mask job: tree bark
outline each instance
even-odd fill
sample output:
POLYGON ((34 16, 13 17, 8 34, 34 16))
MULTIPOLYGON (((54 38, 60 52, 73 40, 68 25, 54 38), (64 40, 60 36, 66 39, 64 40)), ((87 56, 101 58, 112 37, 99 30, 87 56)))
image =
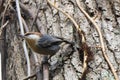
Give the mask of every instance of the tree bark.
MULTIPOLYGON (((47 0, 21 0, 21 4, 25 5, 23 6, 21 5, 21 13, 23 18, 27 24, 27 28, 31 31, 35 31, 57 36, 65 38, 67 40, 75 42, 75 47, 79 47, 81 50, 81 45, 79 45, 80 39, 76 30, 73 23, 64 14, 54 8, 49 4, 48 5, 47 0), (33 24, 33 22, 33 21, 36 16, 36 19, 33 24), (37 16, 37 12, 38 10, 38 14, 37 16)), ((119 68, 120 62, 120 13, 120 0, 79 0, 82 7, 95 21, 101 29, 101 31, 103 35, 105 45, 106 53, 116 72, 120 80, 120 66, 119 68)), ((92 24, 86 17, 79 9, 77 5, 76 0, 52 0, 50 1, 54 4, 59 8, 66 12, 73 17, 85 34, 86 42, 90 49, 93 54, 94 59, 88 62, 88 66, 85 78, 83 79, 90 80, 114 80, 114 77, 107 63, 102 54, 101 48, 96 48, 100 45, 99 36, 96 30, 92 24)), ((16 35, 20 34, 20 30, 16 11, 15 2, 11 2, 9 8, 7 8, 7 12, 5 14, 5 19, 8 19, 10 22, 8 26, 6 28, 6 32, 2 31, 4 32, 6 36, 6 40, 4 40, 7 44, 6 43, 7 47, 2 46, 6 44, 1 40, 0 41, 0 52, 5 55, 6 53, 8 57, 4 57, 4 61, 2 58, 2 64, 5 66, 2 66, 4 80, 20 80, 26 77, 27 77, 27 65, 22 44, 22 40, 16 35)), ((50 65, 49 68, 50 76, 49 76, 51 80, 80 80, 83 72, 83 64, 81 58, 82 57, 80 51, 79 53, 78 49, 74 50, 74 51, 70 49, 69 45, 64 45, 63 47, 56 55, 52 56, 50 60, 48 61, 50 65)), ((35 73, 35 68, 36 70, 35 64, 36 64, 30 49, 28 48, 31 65, 31 74, 35 73)), ((41 60, 42 55, 37 54, 38 59, 40 64, 42 59, 41 60)), ((34 76, 31 80, 37 80, 34 76)), ((5 0, 4 4, 6 5, 7 3, 5 0)), ((0 22, 2 19, 1 17, 0 22)))

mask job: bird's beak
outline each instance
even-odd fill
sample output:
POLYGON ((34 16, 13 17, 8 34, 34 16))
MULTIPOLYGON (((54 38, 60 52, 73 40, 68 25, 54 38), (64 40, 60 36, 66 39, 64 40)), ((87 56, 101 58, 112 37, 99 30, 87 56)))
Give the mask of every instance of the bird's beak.
POLYGON ((19 34, 18 37, 20 37, 22 40, 22 42, 25 38, 25 36, 21 34, 19 34))

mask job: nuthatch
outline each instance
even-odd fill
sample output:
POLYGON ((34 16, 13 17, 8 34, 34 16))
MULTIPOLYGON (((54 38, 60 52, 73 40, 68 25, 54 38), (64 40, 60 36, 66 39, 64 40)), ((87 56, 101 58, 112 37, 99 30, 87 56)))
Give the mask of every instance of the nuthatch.
POLYGON ((21 37, 23 37, 29 46, 34 52, 45 55, 50 55, 51 56, 58 52, 60 48, 60 46, 63 42, 69 44, 74 44, 62 38, 48 35, 46 34, 42 34, 38 32, 28 32, 26 33, 24 34, 26 35, 21 35, 21 37))

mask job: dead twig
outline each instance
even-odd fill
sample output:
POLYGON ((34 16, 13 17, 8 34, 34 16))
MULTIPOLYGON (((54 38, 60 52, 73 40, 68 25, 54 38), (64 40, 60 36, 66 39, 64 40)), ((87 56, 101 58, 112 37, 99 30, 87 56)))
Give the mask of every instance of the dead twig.
POLYGON ((56 9, 61 12, 71 20, 75 26, 76 30, 79 32, 82 37, 82 41, 85 42, 85 38, 84 34, 77 23, 72 16, 71 16, 61 9, 60 9, 50 2, 50 0, 47 0, 48 3, 56 9))
POLYGON ((50 80, 49 77, 49 67, 48 63, 44 64, 43 65, 43 80, 50 80))
POLYGON ((26 22, 23 17, 21 17, 22 19, 23 24, 26 32, 29 32, 28 26, 27 26, 26 22))
POLYGON ((49 69, 48 56, 46 54, 44 57, 43 55, 42 65, 43 69, 42 67, 43 71, 43 80, 50 80, 49 77, 49 69))
POLYGON ((82 12, 83 12, 86 17, 92 22, 99 35, 100 39, 101 46, 103 55, 109 66, 115 78, 115 80, 119 80, 116 72, 115 71, 114 67, 113 66, 109 60, 107 54, 106 55, 105 51, 106 53, 105 48, 103 37, 101 31, 101 30, 97 24, 95 22, 87 13, 88 12, 84 12, 86 11, 80 6, 80 4, 79 0, 76 0, 78 6, 81 11, 82 12))
POLYGON ((36 73, 35 73, 31 75, 23 79, 23 80, 27 80, 36 76, 36 73))
MULTIPOLYGON (((20 30, 22 35, 24 35, 24 30, 22 22, 20 9, 19 2, 19 0, 16 0, 16 6, 18 17, 19 22, 20 26, 20 30)), ((25 41, 23 41, 23 44, 24 52, 27 62, 27 67, 28 71, 27 69, 28 73, 27 71, 28 76, 30 76, 30 60, 28 54, 27 47, 25 41)))
POLYGON ((7 2, 7 6, 6 4, 5 8, 3 12, 3 14, 2 17, 3 15, 1 25, 3 25, 4 21, 5 14, 9 5, 11 1, 12 0, 10 0, 7 2))
POLYGON ((6 27, 9 22, 10 21, 6 21, 5 24, 0 27, 0 36, 1 36, 3 29, 6 27))
POLYGON ((37 80, 43 80, 43 74, 41 70, 42 70, 42 68, 40 64, 39 63, 38 57, 37 57, 36 53, 32 51, 33 53, 34 58, 35 62, 36 70, 36 74, 37 80))
POLYGON ((31 30, 33 30, 33 26, 35 22, 37 19, 39 11, 41 7, 40 3, 38 8, 37 11, 37 12, 34 19, 33 20, 31 27, 31 30))
MULTIPOLYGON (((33 74, 22 79, 22 80, 26 80, 30 79, 34 77, 37 77, 37 80, 44 80, 41 78, 38 79, 38 74, 38 73, 42 72, 41 73, 43 72, 39 71, 35 73, 33 73, 33 74)), ((41 76, 42 75, 39 75, 40 78, 41 76)))

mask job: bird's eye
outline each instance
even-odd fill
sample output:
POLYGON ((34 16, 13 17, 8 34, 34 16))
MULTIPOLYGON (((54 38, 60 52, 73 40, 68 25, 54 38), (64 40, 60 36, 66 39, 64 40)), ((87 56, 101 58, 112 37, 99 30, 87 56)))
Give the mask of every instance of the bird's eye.
POLYGON ((23 36, 28 36, 30 34, 26 34, 23 36))

